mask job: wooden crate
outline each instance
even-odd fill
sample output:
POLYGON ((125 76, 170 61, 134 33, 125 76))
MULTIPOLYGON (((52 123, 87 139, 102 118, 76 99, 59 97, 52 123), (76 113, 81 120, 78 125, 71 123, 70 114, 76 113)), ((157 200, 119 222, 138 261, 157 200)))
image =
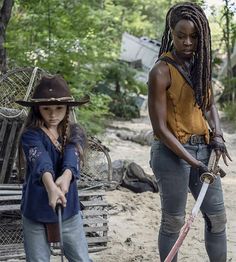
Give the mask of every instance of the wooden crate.
POLYGON ((23 115, 17 110, 12 110, 8 109, 0 108, 0 184, 5 183, 9 183, 12 174, 12 170, 14 165, 17 151, 18 147, 18 143, 20 134, 20 131, 22 127, 24 119, 23 115), (19 113, 18 117, 17 113, 19 113), (15 113, 15 118, 14 116, 15 113), (7 115, 8 117, 5 116, 7 115))
MULTIPOLYGON (((0 254, 1 260, 12 258, 20 258, 24 257, 22 229, 20 211, 21 189, 22 185, 16 185, 4 184, 0 186, 0 254)), ((79 194, 80 200, 85 209, 82 212, 83 222, 89 249, 89 252, 96 252, 104 249, 107 247, 108 237, 108 229, 107 204, 104 198, 105 191, 81 191, 79 194)), ((58 249, 58 245, 52 245, 52 254, 59 255, 58 249)))

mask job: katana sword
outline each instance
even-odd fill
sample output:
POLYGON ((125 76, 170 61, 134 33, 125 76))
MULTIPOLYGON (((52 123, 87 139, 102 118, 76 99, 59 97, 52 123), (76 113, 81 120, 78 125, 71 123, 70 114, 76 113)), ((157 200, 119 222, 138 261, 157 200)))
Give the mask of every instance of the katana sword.
POLYGON ((220 177, 223 177, 227 174, 218 166, 218 162, 216 159, 216 155, 215 150, 212 150, 210 156, 208 164, 208 168, 209 172, 203 173, 200 178, 200 179, 203 184, 202 186, 196 202, 193 208, 190 216, 182 228, 179 236, 171 250, 168 255, 165 259, 164 262, 171 262, 175 256, 181 246, 189 231, 194 220, 198 213, 209 186, 209 185, 213 183, 218 173, 219 173, 220 177))

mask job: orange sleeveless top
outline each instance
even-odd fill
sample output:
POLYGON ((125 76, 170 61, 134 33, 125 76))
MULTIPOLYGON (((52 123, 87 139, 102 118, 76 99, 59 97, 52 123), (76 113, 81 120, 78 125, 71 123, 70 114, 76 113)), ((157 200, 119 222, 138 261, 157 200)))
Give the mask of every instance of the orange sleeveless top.
MULTIPOLYGON (((209 143, 209 132, 207 123, 203 115, 202 111, 195 102, 194 91, 184 78, 173 65, 167 63, 170 71, 171 83, 170 87, 167 91, 167 125, 170 130, 182 144, 186 143, 189 139, 192 134, 200 135, 204 135, 207 143, 209 143)), ((166 56, 168 56, 173 59, 173 58, 170 52, 163 54, 166 56)))

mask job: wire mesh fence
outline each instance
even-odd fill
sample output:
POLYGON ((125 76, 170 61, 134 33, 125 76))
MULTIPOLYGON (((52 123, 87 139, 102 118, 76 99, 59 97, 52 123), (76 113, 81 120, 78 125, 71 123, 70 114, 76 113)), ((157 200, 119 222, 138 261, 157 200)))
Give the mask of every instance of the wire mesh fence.
POLYGON ((34 87, 40 79, 41 79, 42 75, 46 73, 45 71, 39 68, 30 67, 28 68, 20 68, 8 71, 8 72, 1 77, 0 82, 0 106, 2 107, 16 109, 22 109, 19 105, 15 103, 15 100, 26 99, 31 95, 34 89, 34 87))
POLYGON ((5 245, 6 247, 10 247, 10 245, 18 244, 22 244, 23 242, 22 226, 21 221, 21 217, 17 217, 19 218, 12 216, 13 217, 8 217, 2 218, 2 216, 1 215, 0 232, 0 244, 1 246, 5 245))
POLYGON ((15 208, 17 201, 19 204, 19 199, 18 201, 14 200, 14 201, 1 201, 0 205, 1 211, 3 206, 6 211, 4 211, 0 212, 0 261, 4 261, 9 259, 18 258, 16 259, 24 258, 23 241, 23 234, 21 217, 20 212, 19 210, 7 210, 9 206, 13 207, 15 204, 15 208))

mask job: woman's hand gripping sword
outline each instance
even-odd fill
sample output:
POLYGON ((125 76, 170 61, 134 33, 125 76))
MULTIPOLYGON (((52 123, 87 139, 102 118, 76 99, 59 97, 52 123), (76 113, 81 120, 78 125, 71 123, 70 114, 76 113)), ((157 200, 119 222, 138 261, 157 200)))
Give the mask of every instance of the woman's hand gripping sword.
POLYGON ((208 170, 210 170, 210 172, 206 172, 201 175, 200 179, 203 184, 199 194, 196 202, 193 208, 190 216, 182 228, 179 236, 167 257, 166 258, 164 262, 171 262, 175 256, 181 246, 189 231, 193 222, 199 211, 201 205, 208 189, 209 185, 213 183, 215 179, 218 174, 221 176, 219 177, 223 177, 227 174, 218 166, 218 161, 216 161, 216 154, 214 150, 212 150, 209 160, 208 165, 208 170))

